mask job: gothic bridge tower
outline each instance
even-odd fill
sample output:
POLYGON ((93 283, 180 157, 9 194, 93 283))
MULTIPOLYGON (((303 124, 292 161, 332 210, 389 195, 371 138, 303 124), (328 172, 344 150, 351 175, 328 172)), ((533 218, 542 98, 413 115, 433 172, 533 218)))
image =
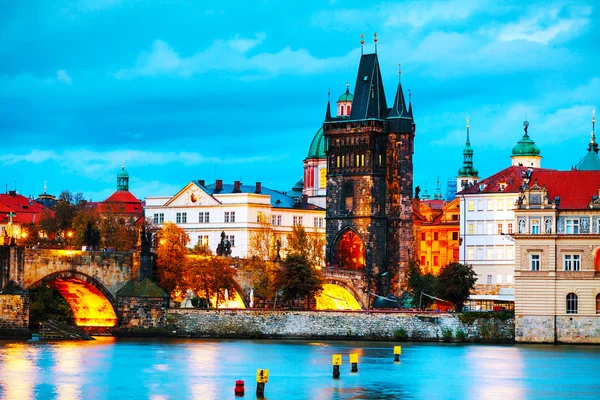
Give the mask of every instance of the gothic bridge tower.
POLYGON ((378 58, 376 53, 361 56, 350 115, 331 117, 329 101, 323 127, 327 159, 326 211, 327 261, 334 268, 365 271, 370 291, 383 295, 396 293, 405 288, 405 274, 409 261, 414 257, 412 216, 413 162, 415 127, 410 100, 407 108, 400 79, 392 108, 387 106, 378 58))

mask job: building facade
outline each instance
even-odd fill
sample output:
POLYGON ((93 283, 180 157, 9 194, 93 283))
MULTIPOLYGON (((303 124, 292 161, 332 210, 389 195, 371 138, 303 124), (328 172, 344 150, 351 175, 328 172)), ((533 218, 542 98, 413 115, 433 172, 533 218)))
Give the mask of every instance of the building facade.
POLYGON ((54 211, 37 202, 32 199, 19 194, 15 191, 9 191, 4 194, 0 194, 0 244, 9 244, 12 239, 24 239, 29 233, 22 227, 26 224, 38 224, 42 218, 50 218, 54 217, 54 211))
POLYGON ((406 104, 402 87, 399 82, 393 106, 388 109, 381 75, 377 53, 361 55, 351 108, 349 115, 331 117, 329 101, 323 127, 327 160, 327 214, 326 223, 327 245, 326 255, 328 263, 338 268, 365 271, 369 278, 370 290, 376 289, 380 294, 397 291, 405 286, 404 274, 409 262, 414 256, 414 244, 412 218, 413 163, 415 125, 410 104, 406 104))
POLYGON ((520 192, 514 212, 518 231, 513 234, 516 252, 515 289, 516 340, 524 342, 575 342, 600 343, 600 252, 600 171, 560 171, 534 170, 520 192))
POLYGON ((237 180, 232 184, 225 184, 221 179, 212 184, 206 185, 204 181, 191 181, 174 196, 166 196, 146 197, 145 217, 158 225, 167 222, 172 222, 184 229, 190 238, 192 247, 197 244, 208 246, 214 254, 221 239, 221 233, 225 233, 225 239, 231 244, 232 257, 246 257, 248 253, 250 238, 253 233, 264 229, 264 221, 271 222, 270 226, 276 236, 280 236, 282 252, 285 245, 285 235, 291 232, 295 225, 302 225, 307 232, 325 236, 325 210, 319 207, 303 201, 301 196, 295 198, 264 187, 258 182, 254 185, 244 185, 237 180))
POLYGON ((414 202, 415 210, 413 218, 416 255, 422 272, 438 275, 442 267, 453 262, 459 262, 460 220, 460 202, 458 198, 448 202, 440 200, 422 200, 415 198, 414 202))
MULTIPOLYGON (((459 172, 459 183, 463 184, 464 189, 457 194, 462 212, 460 216, 460 261, 472 265, 477 275, 476 294, 498 294, 500 288, 514 286, 515 245, 511 235, 518 231, 515 224, 514 207, 517 201, 523 180, 534 171, 540 170, 541 151, 529 137, 527 131, 529 123, 524 121, 525 134, 512 149, 511 166, 483 180, 474 180, 477 173, 472 171, 472 167, 467 164, 468 158, 459 172), (473 180, 460 182, 461 176, 470 176, 473 180), (460 173, 471 167, 470 173, 460 173), (531 167, 532 162, 537 167, 531 167)), ((468 155, 472 155, 472 151, 468 155)))

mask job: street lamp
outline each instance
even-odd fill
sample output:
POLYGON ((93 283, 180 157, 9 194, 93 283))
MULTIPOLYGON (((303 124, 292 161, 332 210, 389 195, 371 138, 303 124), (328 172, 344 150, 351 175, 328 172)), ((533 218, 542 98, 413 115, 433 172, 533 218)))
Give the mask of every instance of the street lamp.
POLYGON ((73 232, 70 230, 68 231, 67 232, 67 248, 69 248, 71 240, 73 236, 73 232))

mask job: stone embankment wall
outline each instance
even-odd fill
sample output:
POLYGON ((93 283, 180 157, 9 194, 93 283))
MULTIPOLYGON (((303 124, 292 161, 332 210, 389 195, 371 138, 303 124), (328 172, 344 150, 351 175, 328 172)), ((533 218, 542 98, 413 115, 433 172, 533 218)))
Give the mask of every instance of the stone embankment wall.
POLYGON ((458 314, 421 314, 390 312, 344 312, 225 310, 175 309, 170 309, 168 318, 171 329, 176 331, 178 336, 202 337, 320 339, 389 340, 407 340, 436 341, 441 340, 507 342, 514 342, 514 319, 478 318, 462 321, 458 314))
POLYGON ((578 315, 556 316, 527 316, 517 315, 515 319, 516 328, 515 333, 515 338, 517 342, 541 343, 579 343, 600 344, 600 316, 584 316, 578 315))

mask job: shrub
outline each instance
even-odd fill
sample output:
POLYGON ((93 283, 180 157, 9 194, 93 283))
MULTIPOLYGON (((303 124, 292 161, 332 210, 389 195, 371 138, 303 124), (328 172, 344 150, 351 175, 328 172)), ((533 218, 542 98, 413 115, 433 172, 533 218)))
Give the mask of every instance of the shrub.
POLYGON ((407 331, 403 328, 399 328, 394 332, 394 336, 396 340, 407 340, 408 336, 408 335, 407 331))
POLYGON ((444 341, 451 341, 453 338, 453 330, 450 328, 442 328, 442 337, 444 341))
POLYGON ((456 332, 456 338, 461 342, 465 342, 467 337, 465 332, 461 329, 458 329, 456 332))

